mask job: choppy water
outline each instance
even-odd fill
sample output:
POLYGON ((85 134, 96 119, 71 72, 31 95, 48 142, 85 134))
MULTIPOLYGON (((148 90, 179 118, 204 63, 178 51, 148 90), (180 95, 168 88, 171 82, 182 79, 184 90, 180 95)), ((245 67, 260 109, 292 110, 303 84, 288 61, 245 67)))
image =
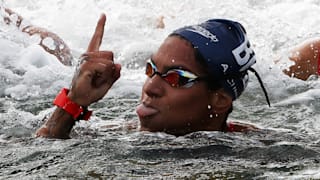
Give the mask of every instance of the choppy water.
POLYGON ((44 27, 58 34, 70 46, 75 57, 85 50, 101 11, 107 13, 107 25, 102 49, 109 49, 115 51, 115 60, 123 65, 122 77, 103 100, 92 107, 96 112, 90 121, 78 123, 72 132, 72 140, 52 140, 33 137, 33 133, 43 122, 43 118, 52 112, 52 100, 61 87, 68 87, 74 68, 62 66, 53 56, 47 54, 36 45, 36 40, 25 35, 12 26, 7 26, 0 20, 0 179, 188 179, 320 179, 320 89, 320 82, 316 77, 305 82, 284 76, 279 69, 279 65, 274 65, 272 60, 280 58, 285 66, 287 52, 290 47, 308 38, 319 37, 320 31, 319 15, 320 9, 320 2, 316 0, 295 1, 291 0, 278 1, 274 0, 263 1, 257 0, 236 1, 198 0, 169 1, 115 0, 106 1, 52 0, 43 1, 23 0, 1 0, 1 5, 11 8, 36 25, 44 27), (258 61, 255 67, 263 78, 273 105, 270 109, 267 105, 257 80, 252 76, 247 90, 240 99, 236 101, 230 119, 235 119, 254 124, 266 130, 258 133, 245 133, 197 132, 179 138, 161 133, 143 133, 128 129, 124 124, 132 120, 137 121, 134 110, 138 102, 144 78, 142 67, 142 63, 172 30, 185 25, 201 22, 210 18, 230 18, 240 21, 246 28, 251 42, 255 47, 258 61), (157 18, 163 14, 166 29, 155 29, 157 18))

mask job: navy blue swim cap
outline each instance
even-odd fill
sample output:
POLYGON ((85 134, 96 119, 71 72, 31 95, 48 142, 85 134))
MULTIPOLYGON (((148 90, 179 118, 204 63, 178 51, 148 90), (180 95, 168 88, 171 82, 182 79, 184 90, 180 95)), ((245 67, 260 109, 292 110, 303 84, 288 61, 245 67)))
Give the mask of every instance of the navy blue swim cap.
POLYGON ((237 22, 224 19, 211 19, 201 24, 184 27, 174 31, 171 35, 179 35, 192 43, 193 47, 197 49, 205 61, 208 73, 212 83, 220 83, 220 86, 224 88, 224 90, 232 96, 233 100, 239 97, 247 85, 248 81, 248 70, 255 62, 256 64, 255 54, 247 38, 245 30, 241 24, 237 22))

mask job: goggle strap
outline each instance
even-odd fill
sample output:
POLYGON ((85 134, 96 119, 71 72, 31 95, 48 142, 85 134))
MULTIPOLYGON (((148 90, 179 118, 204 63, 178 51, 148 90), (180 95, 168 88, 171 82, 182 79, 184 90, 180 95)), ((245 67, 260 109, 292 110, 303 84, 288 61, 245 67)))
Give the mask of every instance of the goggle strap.
POLYGON ((269 107, 271 107, 270 101, 268 95, 267 91, 266 90, 260 77, 256 70, 251 67, 247 70, 249 70, 254 73, 258 80, 263 91, 266 98, 267 104, 268 102, 269 107))

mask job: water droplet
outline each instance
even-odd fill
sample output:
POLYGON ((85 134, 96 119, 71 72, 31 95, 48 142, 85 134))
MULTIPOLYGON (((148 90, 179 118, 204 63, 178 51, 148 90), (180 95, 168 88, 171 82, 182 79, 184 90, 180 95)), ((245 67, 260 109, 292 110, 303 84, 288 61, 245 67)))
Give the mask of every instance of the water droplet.
POLYGON ((60 50, 64 49, 65 45, 64 47, 64 44, 60 44, 59 47, 60 50))
POLYGON ((311 44, 310 45, 311 49, 313 49, 314 45, 313 43, 311 44))
POLYGON ((211 109, 211 105, 206 106, 209 108, 207 109, 211 109))
POLYGON ((173 64, 175 61, 174 59, 171 60, 173 64))

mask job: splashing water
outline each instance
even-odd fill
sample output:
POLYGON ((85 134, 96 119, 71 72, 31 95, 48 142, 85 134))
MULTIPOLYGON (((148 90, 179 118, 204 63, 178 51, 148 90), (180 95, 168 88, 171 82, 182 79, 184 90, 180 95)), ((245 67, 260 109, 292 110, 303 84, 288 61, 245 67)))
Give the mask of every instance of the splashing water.
MULTIPOLYGON (((308 38, 319 37, 320 25, 317 18, 320 10, 320 3, 315 0, 296 1, 292 0, 277 1, 273 0, 267 1, 249 0, 239 1, 185 0, 170 1, 112 0, 108 1, 60 0, 35 1, 1 0, 0 6, 7 7, 18 13, 33 24, 47 29, 59 35, 71 49, 75 60, 85 50, 93 32, 97 20, 101 12, 107 13, 107 23, 101 49, 113 50, 115 54, 115 61, 122 64, 122 76, 104 99, 90 107, 96 112, 90 121, 78 123, 72 132, 72 140, 56 140, 33 138, 33 133, 53 110, 52 101, 57 92, 63 87, 68 87, 75 68, 61 65, 55 57, 47 53, 38 45, 39 39, 28 36, 17 28, 0 21, 0 147, 0 179, 36 179, 97 178, 108 179, 114 178, 205 179, 268 179, 300 179, 319 178, 320 128, 320 81, 316 78, 304 81, 284 76, 278 65, 272 62, 279 58, 283 66, 287 66, 288 49, 308 38), (197 132, 181 137, 176 137, 162 133, 135 132, 123 124, 137 120, 135 113, 145 76, 143 70, 145 61, 157 48, 167 35, 176 28, 201 22, 211 18, 229 18, 241 22, 245 27, 258 59, 255 69, 259 72, 265 83, 272 102, 271 109, 266 105, 263 94, 255 78, 251 79, 245 92, 234 104, 234 109, 230 118, 254 124, 266 130, 258 133, 246 133, 197 132), (156 22, 162 15, 165 27, 158 30, 156 22)), ((52 42, 47 40, 47 45, 51 48, 52 42)))

